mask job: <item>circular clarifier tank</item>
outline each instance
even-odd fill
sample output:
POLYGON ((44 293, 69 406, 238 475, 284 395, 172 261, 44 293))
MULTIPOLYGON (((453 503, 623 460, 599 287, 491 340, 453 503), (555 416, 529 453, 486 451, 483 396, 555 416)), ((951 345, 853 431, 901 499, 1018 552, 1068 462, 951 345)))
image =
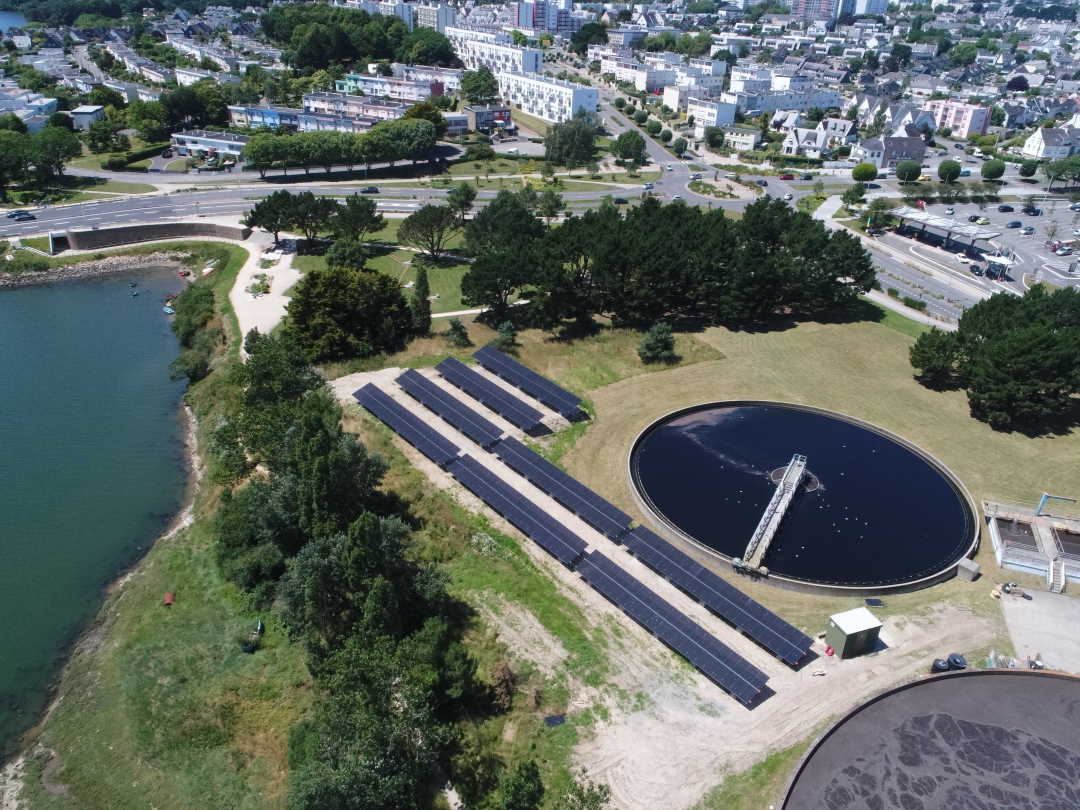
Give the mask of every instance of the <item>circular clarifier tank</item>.
POLYGON ((979 526, 968 494, 945 467, 914 445, 877 427, 843 415, 801 405, 758 401, 708 403, 671 414, 648 427, 633 445, 629 468, 634 488, 663 531, 676 534, 727 559, 742 558, 793 456, 806 456, 806 470, 761 561, 772 579, 796 585, 865 591, 911 588, 936 582, 954 572, 957 562, 974 548, 979 526))

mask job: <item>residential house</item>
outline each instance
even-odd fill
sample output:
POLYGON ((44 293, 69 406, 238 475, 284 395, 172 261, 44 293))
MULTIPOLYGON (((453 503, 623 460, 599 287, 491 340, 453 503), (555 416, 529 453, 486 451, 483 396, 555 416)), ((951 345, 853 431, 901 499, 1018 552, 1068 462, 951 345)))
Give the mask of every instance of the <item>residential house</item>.
POLYGON ((894 169, 898 163, 910 160, 921 164, 924 158, 927 146, 922 138, 884 136, 883 137, 866 139, 852 149, 852 156, 856 161, 871 163, 879 169, 894 169))

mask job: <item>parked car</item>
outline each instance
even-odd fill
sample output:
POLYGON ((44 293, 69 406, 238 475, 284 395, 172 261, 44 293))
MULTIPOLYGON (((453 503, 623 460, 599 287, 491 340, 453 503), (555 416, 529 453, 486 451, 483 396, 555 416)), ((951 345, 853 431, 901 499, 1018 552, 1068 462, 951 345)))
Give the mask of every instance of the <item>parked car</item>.
POLYGON ((756 181, 757 185, 758 185, 762 187, 766 187, 768 186, 768 182, 764 179, 760 179, 756 181))
POLYGON ((795 176, 792 174, 783 174, 779 175, 779 180, 789 181, 794 180, 795 176))
POLYGON ((949 207, 944 212, 946 216, 951 216, 955 215, 955 209, 951 207, 949 207))
POLYGON ((702 179, 702 175, 700 172, 696 172, 692 174, 691 175, 690 179, 694 181, 698 181, 702 179))
POLYGON ((376 186, 367 186, 360 189, 360 193, 365 194, 375 194, 379 193, 379 188, 376 186))
POLYGON ((968 217, 968 221, 971 223, 975 223, 980 217, 976 215, 973 214, 968 217))
POLYGON ((655 186, 652 182, 648 182, 643 185, 643 189, 647 191, 649 191, 653 190, 655 186))
POLYGON ((1020 233, 1024 235, 1032 235, 1035 230, 1032 226, 1028 225, 1021 228, 1020 233))
POLYGON ((990 220, 984 216, 980 216, 975 220, 976 224, 981 225, 985 225, 989 224, 990 220))
POLYGON ((930 182, 931 180, 931 176, 927 174, 923 174, 918 177, 918 182, 930 182))
POLYGON ((628 204, 628 199, 621 197, 616 197, 612 200, 614 205, 624 205, 628 204))
POLYGON ((1021 221, 1011 221, 1006 224, 1006 227, 1011 229, 1016 228, 1021 228, 1022 226, 1021 221))
POLYGON ((1022 209, 1022 213, 1023 213, 1029 216, 1038 216, 1042 214, 1042 209, 1035 207, 1031 206, 1027 206, 1022 209))
POLYGON ((805 181, 810 181, 815 179, 815 175, 810 173, 807 173, 802 175, 801 179, 805 181))
POLYGON ((984 273, 983 269, 980 265, 976 264, 972 264, 969 269, 974 275, 978 276, 982 276, 984 273))
POLYGON ((1013 206, 1009 205, 1003 205, 998 206, 997 210, 1000 212, 1013 212, 1014 210, 1013 206))
POLYGON ((1074 203, 1069 206, 1069 210, 1074 211, 1080 211, 1080 202, 1075 202, 1077 203, 1074 203))
POLYGON ((789 201, 793 199, 793 195, 791 193, 787 193, 782 196, 785 201, 789 201))
POLYGON ((161 158, 171 158, 174 154, 172 148, 165 148, 161 153, 161 158))
POLYGON ((13 219, 21 215, 29 213, 22 209, 18 209, 7 213, 6 218, 13 219))
POLYGON ((954 143, 953 145, 954 149, 962 150, 966 147, 962 144, 960 143, 954 143))
POLYGON ((677 194, 675 194, 671 196, 672 201, 680 200, 682 199, 681 195, 677 194))
POLYGON ((17 215, 13 217, 15 222, 23 222, 36 220, 36 216, 27 212, 22 212, 17 215))
POLYGON ((1068 247, 1062 247, 1055 251, 1055 255, 1062 257, 1071 255, 1073 252, 1072 248, 1068 247))

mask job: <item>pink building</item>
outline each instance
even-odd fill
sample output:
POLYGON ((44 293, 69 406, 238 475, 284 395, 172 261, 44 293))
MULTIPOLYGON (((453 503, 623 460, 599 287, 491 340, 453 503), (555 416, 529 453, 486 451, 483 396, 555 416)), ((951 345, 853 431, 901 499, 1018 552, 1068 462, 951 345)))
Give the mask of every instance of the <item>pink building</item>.
POLYGON ((930 112, 934 116, 937 128, 950 127, 954 137, 966 138, 972 135, 984 135, 990 122, 990 110, 986 107, 948 100, 931 100, 926 103, 923 109, 930 112))

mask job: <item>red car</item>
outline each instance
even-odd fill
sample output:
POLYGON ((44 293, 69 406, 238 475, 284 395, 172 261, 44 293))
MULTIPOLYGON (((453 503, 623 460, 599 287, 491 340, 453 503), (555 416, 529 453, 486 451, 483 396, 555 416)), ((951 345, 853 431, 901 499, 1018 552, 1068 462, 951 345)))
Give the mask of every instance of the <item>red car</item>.
POLYGON ((782 174, 778 176, 780 180, 788 181, 796 179, 794 178, 796 177, 792 174, 782 174))

